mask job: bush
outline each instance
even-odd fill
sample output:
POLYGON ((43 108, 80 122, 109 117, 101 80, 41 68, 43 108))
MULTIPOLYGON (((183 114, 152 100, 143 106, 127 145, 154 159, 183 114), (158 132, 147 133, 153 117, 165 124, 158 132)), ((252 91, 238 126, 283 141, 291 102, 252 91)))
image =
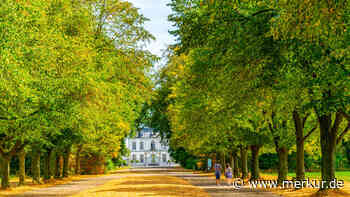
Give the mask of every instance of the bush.
POLYGON ((116 157, 118 158, 112 158, 112 160, 115 166, 117 167, 126 166, 127 164, 127 162, 120 157, 116 157))
POLYGON ((193 158, 190 158, 186 159, 184 166, 186 169, 193 169, 193 170, 197 169, 197 165, 198 159, 193 158))
POLYGON ((259 168, 263 170, 272 169, 277 169, 278 165, 278 159, 277 154, 273 153, 264 153, 266 154, 261 154, 259 158, 259 168))
POLYGON ((115 169, 116 166, 115 165, 112 160, 113 159, 108 159, 105 165, 106 165, 106 170, 109 171, 115 169))

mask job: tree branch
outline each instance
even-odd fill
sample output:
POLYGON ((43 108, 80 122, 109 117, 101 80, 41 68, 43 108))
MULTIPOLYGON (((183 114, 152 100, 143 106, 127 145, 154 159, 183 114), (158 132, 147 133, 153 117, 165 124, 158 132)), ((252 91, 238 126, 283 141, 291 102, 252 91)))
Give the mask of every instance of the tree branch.
POLYGON ((15 120, 17 118, 10 118, 0 117, 0 120, 15 120))
POLYGON ((1 156, 5 156, 5 151, 3 149, 2 145, 0 145, 0 154, 1 156))
POLYGON ((319 127, 316 126, 308 132, 303 138, 303 142, 304 141, 319 127))
POLYGON ((251 15, 254 16, 264 13, 272 11, 277 11, 274 9, 263 9, 265 10, 261 10, 256 12, 251 15))
POLYGON ((344 130, 338 137, 336 141, 336 145, 337 143, 338 145, 341 140, 347 133, 350 129, 350 120, 347 126, 344 130))
POLYGON ((342 121, 343 117, 343 113, 339 112, 336 113, 336 118, 335 118, 333 126, 331 130, 333 135, 337 136, 336 135, 336 134, 339 128, 339 126, 342 121))
POLYGON ((30 142, 26 141, 28 142, 19 143, 19 145, 13 149, 12 155, 14 155, 21 151, 23 151, 21 150, 25 148, 24 147, 30 142))
MULTIPOLYGON (((34 115, 38 113, 43 109, 41 108, 36 111, 32 112, 32 113, 25 116, 22 118, 27 118, 34 115)), ((0 120, 16 120, 19 118, 15 117, 9 118, 4 117, 0 117, 0 120)))
POLYGON ((305 124, 307 120, 310 115, 310 113, 307 113, 303 119, 302 122, 302 128, 304 129, 305 128, 305 124))
POLYGON ((276 148, 276 151, 278 151, 279 145, 279 138, 280 140, 279 136, 275 136, 275 132, 276 126, 274 123, 272 126, 273 120, 275 115, 274 112, 272 112, 271 117, 272 124, 271 122, 268 122, 268 125, 271 132, 272 136, 273 137, 276 148))
POLYGON ((11 155, 15 155, 18 149, 19 146, 20 148, 21 144, 20 140, 17 140, 15 144, 12 148, 10 152, 9 150, 9 154, 11 155))
POLYGON ((1 138, 3 139, 0 140, 0 144, 2 144, 6 141, 10 141, 10 140, 14 139, 14 136, 12 136, 2 135, 1 138))
POLYGON ((350 123, 350 115, 346 114, 346 113, 342 111, 340 112, 350 123))
POLYGON ((269 122, 268 121, 269 128, 272 134, 274 134, 274 130, 272 124, 269 122))

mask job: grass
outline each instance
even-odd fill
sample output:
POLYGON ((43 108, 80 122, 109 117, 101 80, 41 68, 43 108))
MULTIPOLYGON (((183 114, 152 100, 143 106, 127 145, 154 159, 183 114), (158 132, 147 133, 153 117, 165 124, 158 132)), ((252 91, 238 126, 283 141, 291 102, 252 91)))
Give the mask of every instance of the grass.
MULTIPOLYGON (((277 194, 279 194, 285 197, 326 197, 324 196, 331 197, 350 197, 350 171, 339 171, 335 173, 338 180, 344 180, 344 188, 337 190, 330 190, 326 192, 321 192, 320 193, 318 189, 309 188, 299 189, 285 189, 279 188, 269 189, 265 189, 267 190, 277 194)), ((277 180, 277 172, 267 173, 269 172, 261 172, 260 175, 261 175, 261 179, 266 180, 277 180)), ((313 180, 320 180, 321 175, 320 172, 306 172, 306 178, 309 178, 313 180)), ((198 173, 202 175, 210 177, 215 178, 214 173, 206 173, 197 171, 196 173, 198 173)), ((294 176, 295 178, 295 173, 288 173, 288 177, 287 177, 290 181, 294 176)), ((248 180, 248 179, 244 180, 247 184, 248 180)))
MULTIPOLYGON (((325 196, 338 197, 349 197, 350 195, 350 171, 339 171, 335 173, 338 180, 344 180, 344 188, 342 188, 338 190, 332 190, 320 192, 318 191, 320 190, 312 188, 294 189, 280 189, 282 188, 274 189, 270 189, 271 191, 275 193, 280 194, 286 197, 321 197, 325 196)), ((321 173, 319 172, 306 172, 305 174, 306 178, 308 178, 312 180, 320 180, 321 178, 321 173)), ((266 173, 261 173, 261 175, 262 179, 269 180, 277 180, 277 173, 268 173, 264 172, 266 173)), ((288 179, 292 180, 291 179, 296 176, 295 173, 288 173, 288 179)))
MULTIPOLYGON (((132 177, 127 177, 107 182, 107 183, 103 185, 93 189, 85 191, 73 196, 74 197, 116 197, 114 196, 123 197, 184 197, 209 197, 209 195, 201 189, 197 187, 191 185, 186 181, 182 179, 170 176, 159 176, 145 175, 137 176, 137 174, 132 177)), ((130 172, 129 175, 133 175, 130 172)))
MULTIPOLYGON (((350 182, 350 171, 337 171, 335 174, 337 179, 339 180, 343 180, 347 182, 350 182)), ((314 179, 321 179, 321 173, 319 172, 306 172, 305 175, 307 178, 314 179)), ((264 172, 263 175, 272 175, 277 177, 277 172, 269 173, 264 172)), ((294 173, 288 173, 288 177, 291 178, 296 177, 296 174, 294 173)))

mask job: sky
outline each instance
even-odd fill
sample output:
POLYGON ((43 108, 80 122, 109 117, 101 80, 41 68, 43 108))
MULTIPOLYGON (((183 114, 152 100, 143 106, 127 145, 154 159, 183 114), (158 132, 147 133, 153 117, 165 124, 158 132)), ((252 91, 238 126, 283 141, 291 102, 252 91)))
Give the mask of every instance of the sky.
POLYGON ((171 14, 171 9, 165 5, 171 1, 169 0, 126 0, 133 3, 134 7, 140 8, 139 12, 150 20, 145 24, 145 28, 154 36, 155 36, 156 40, 151 42, 148 46, 148 49, 154 54, 158 56, 162 56, 163 52, 167 47, 167 45, 175 43, 175 38, 168 33, 168 30, 171 29, 171 23, 167 21, 168 14, 171 14))

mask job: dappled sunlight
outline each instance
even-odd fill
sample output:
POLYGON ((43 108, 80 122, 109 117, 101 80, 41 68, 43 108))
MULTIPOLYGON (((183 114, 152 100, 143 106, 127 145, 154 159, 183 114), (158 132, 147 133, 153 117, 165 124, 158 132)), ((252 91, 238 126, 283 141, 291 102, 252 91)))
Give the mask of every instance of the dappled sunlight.
POLYGON ((40 184, 36 184, 32 183, 32 179, 30 178, 26 178, 25 181, 25 185, 21 186, 17 186, 18 184, 18 178, 12 178, 10 182, 11 188, 6 190, 1 190, 0 188, 0 196, 10 195, 14 195, 37 189, 51 187, 56 185, 60 185, 69 183, 70 182, 79 180, 83 178, 87 178, 99 176, 104 176, 102 175, 80 175, 78 176, 73 176, 66 178, 56 179, 52 179, 44 183, 40 184))
POLYGON ((102 186, 79 194, 73 197, 81 197, 85 196, 94 197, 107 197, 111 196, 126 197, 144 196, 145 197, 164 197, 168 196, 175 197, 182 197, 186 196, 191 197, 209 197, 209 195, 202 190, 191 185, 186 181, 175 177, 167 176, 149 176, 145 175, 145 176, 128 177, 116 180, 111 181, 102 186))

